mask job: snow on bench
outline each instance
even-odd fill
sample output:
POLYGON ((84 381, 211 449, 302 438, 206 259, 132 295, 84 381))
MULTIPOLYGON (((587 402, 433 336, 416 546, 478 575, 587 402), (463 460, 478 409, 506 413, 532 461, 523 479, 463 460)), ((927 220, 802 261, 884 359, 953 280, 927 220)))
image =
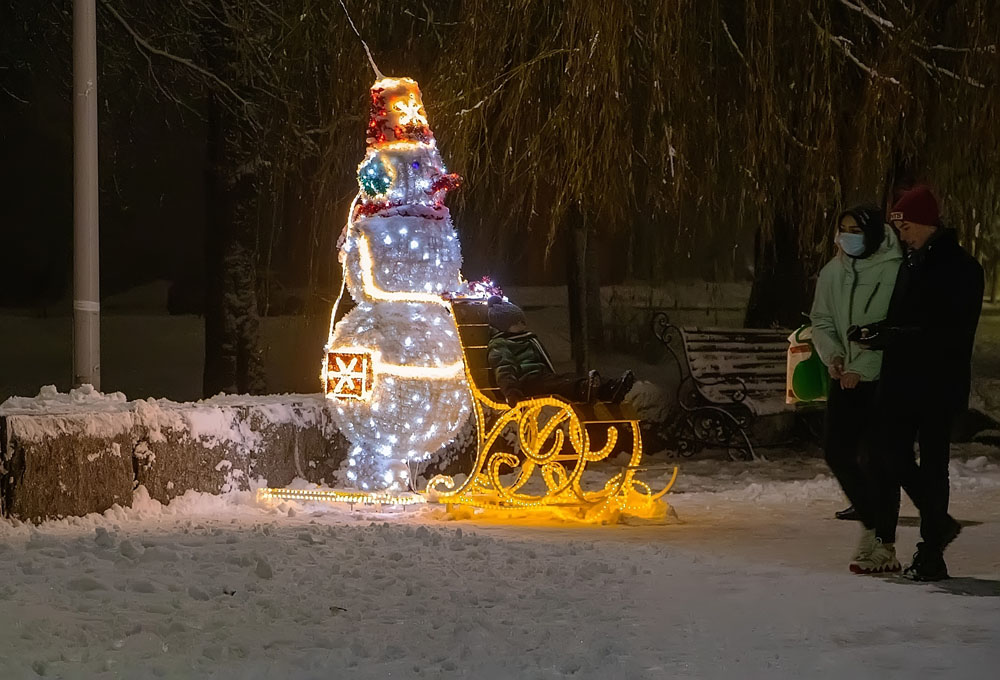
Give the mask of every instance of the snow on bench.
POLYGON ((676 327, 664 312, 653 316, 653 332, 674 358, 681 375, 677 396, 677 406, 665 427, 665 439, 682 455, 690 455, 706 446, 727 448, 733 458, 751 459, 755 455, 747 433, 755 418, 799 411, 797 405, 786 405, 786 372, 789 329, 765 329, 676 327), (674 337, 679 338, 683 357, 675 346, 674 337))
POLYGON ((740 400, 755 416, 771 415, 796 410, 795 405, 787 405, 785 400, 786 382, 786 369, 789 329, 737 329, 684 327, 681 331, 687 364, 696 389, 705 400, 713 404, 728 405, 740 400))

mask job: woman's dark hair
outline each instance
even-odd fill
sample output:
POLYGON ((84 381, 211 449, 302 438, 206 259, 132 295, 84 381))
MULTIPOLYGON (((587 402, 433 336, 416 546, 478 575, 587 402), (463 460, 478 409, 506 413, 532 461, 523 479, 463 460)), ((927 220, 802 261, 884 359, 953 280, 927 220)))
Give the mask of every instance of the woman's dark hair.
POLYGON ((885 237, 884 227, 885 223, 883 209, 871 204, 863 204, 851 208, 841 213, 837 219, 838 228, 844 217, 849 215, 853 217, 864 234, 865 250, 858 259, 866 258, 877 252, 885 237))

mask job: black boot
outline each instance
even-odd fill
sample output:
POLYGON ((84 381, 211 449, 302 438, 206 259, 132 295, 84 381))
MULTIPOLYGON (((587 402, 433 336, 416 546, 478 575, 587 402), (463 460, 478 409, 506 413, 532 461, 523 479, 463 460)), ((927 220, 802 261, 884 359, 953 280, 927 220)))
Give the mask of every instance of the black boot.
POLYGON ((917 550, 914 555, 912 564, 906 567, 903 572, 903 576, 912 580, 922 582, 940 581, 949 578, 946 564, 943 558, 943 552, 939 549, 931 547, 922 542, 917 544, 917 550))
POLYGON ((621 403, 634 385, 635 381, 635 376, 631 370, 626 370, 620 377, 612 381, 606 385, 604 392, 601 396, 601 400, 616 404, 621 403))
POLYGON ((852 505, 845 509, 835 513, 835 517, 841 520, 856 521, 860 521, 861 519, 860 515, 853 505, 852 505))
POLYGON ((946 526, 942 536, 942 552, 961 532, 962 528, 961 524, 950 515, 947 515, 946 526))

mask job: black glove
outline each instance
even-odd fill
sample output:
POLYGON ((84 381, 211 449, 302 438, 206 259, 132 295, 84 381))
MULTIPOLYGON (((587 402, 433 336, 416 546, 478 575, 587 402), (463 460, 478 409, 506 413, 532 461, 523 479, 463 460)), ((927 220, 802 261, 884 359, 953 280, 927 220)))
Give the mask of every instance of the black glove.
POLYGON ((883 349, 891 340, 892 330, 884 320, 861 326, 854 325, 848 328, 847 339, 869 349, 883 349))

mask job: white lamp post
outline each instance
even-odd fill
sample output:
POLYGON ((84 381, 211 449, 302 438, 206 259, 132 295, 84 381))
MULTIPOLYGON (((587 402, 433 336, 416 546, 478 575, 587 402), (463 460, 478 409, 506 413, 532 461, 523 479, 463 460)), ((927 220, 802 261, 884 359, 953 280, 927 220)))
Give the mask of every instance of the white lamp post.
POLYGON ((73 7, 74 211, 74 271, 73 312, 74 318, 73 385, 89 384, 100 390, 100 306, 99 283, 98 172, 96 25, 95 0, 74 0, 73 7))

